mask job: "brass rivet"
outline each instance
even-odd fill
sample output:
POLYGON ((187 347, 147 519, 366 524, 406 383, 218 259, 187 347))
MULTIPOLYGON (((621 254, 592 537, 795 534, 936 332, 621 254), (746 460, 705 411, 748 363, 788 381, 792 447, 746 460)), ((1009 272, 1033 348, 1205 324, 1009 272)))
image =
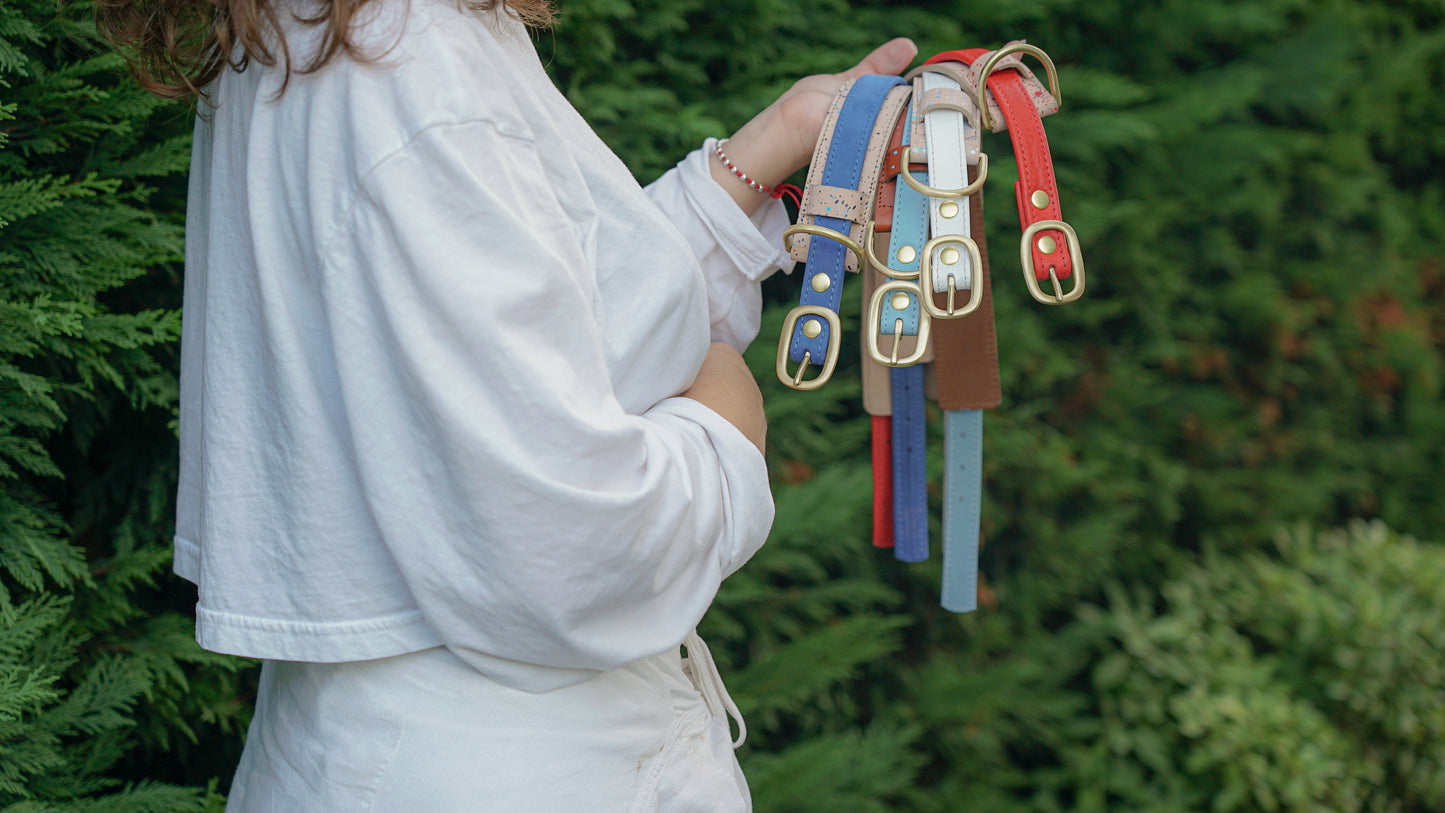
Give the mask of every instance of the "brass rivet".
POLYGON ((812 276, 811 283, 813 289, 818 292, 823 292, 828 290, 831 284, 830 277, 825 273, 819 273, 812 276))
POLYGON ((893 309, 897 311, 901 311, 907 309, 912 301, 910 297, 907 293, 899 292, 893 295, 891 302, 893 309))
POLYGON ((811 319, 804 322, 802 330, 804 336, 808 338, 816 338, 822 333, 822 323, 816 319, 811 319))
POLYGON ((906 264, 914 262, 917 256, 916 249, 909 245, 903 245, 897 252, 897 258, 899 262, 906 264))
POLYGON ((948 265, 954 265, 958 263, 961 257, 959 250, 955 248, 946 248, 941 253, 940 258, 943 264, 948 265))
POLYGON ((1043 236, 1038 240, 1037 245, 1041 253, 1046 254, 1051 254, 1056 250, 1057 246, 1055 239, 1049 236, 1043 236))
POLYGON ((1049 205, 1050 199, 1048 194, 1042 190, 1035 190, 1031 196, 1031 204, 1037 209, 1043 210, 1049 205))
POLYGON ((948 201, 941 204, 939 208, 940 215, 944 218, 953 218, 959 213, 959 207, 956 202, 948 201))

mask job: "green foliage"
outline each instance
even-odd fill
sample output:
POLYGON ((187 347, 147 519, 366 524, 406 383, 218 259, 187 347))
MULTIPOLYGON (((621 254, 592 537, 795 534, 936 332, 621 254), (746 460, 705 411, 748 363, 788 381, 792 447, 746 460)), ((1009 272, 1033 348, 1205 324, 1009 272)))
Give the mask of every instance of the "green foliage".
MULTIPOLYGON (((1439 549, 1359 526, 1346 535, 1294 533, 1263 549, 1278 527, 1376 518, 1417 537, 1440 539, 1445 518, 1434 476, 1445 464, 1445 269, 1433 247, 1445 221, 1445 114, 1433 95, 1445 76, 1445 11, 1438 2, 1369 0, 1099 0, 801 3, 761 0, 568 0, 562 25, 537 43, 561 87, 643 180, 656 176, 707 135, 726 135, 803 74, 845 69, 889 36, 914 36, 924 53, 1024 38, 1049 50, 1062 71, 1064 109, 1046 122, 1066 217, 1083 237, 1089 292, 1077 305, 1044 309, 1026 299, 1014 264, 1016 227, 1007 139, 986 136, 993 178, 987 192, 1005 404, 986 418, 983 609, 959 618, 937 608, 938 563, 905 568, 869 545, 869 448, 852 361, 820 392, 787 391, 772 376, 773 340, 799 277, 770 281, 762 337, 747 355, 766 396, 778 517, 770 544, 726 584, 703 628, 751 725, 744 759, 759 811, 1425 810, 1442 808, 1439 641, 1439 549)), ((97 46, 83 6, 0 0, 0 810, 189 810, 207 803, 195 786, 228 774, 248 700, 233 660, 198 651, 166 565, 174 471, 175 336, 188 111, 151 101, 117 74, 118 58, 97 46)))
POLYGON ((909 749, 919 732, 910 730, 870 729, 862 732, 849 731, 812 738, 780 754, 760 755, 749 764, 749 781, 758 809, 783 810, 845 810, 851 813, 884 813, 897 809, 885 800, 905 794, 922 760, 909 749))
MULTIPOLYGON (((1072 625, 1081 603, 1110 606, 1111 596, 1154 596, 1160 582, 1197 566, 1227 568, 1292 522, 1334 525, 1365 516, 1428 539, 1445 527, 1435 474, 1445 465, 1445 269, 1431 247, 1445 222, 1445 114, 1431 99, 1445 77, 1445 12, 1438 3, 1324 0, 1193 3, 1169 0, 854 2, 570 0, 561 27, 538 42, 561 87, 644 181, 656 176, 705 135, 726 135, 803 74, 843 70, 890 36, 911 35, 925 53, 1024 38, 1047 49, 1061 69, 1064 108, 1046 122, 1065 216, 1083 238, 1089 291, 1077 305, 1045 309, 1028 300, 1018 278, 1012 152, 1004 136, 985 136, 993 178, 986 189, 1005 404, 986 418, 982 611, 959 619, 937 609, 938 564, 904 568, 868 547, 868 430, 848 355, 825 390, 800 394, 776 385, 771 366, 779 322, 797 293, 798 275, 771 281, 762 336, 747 356, 768 401, 770 457, 780 515, 768 546, 726 585, 704 627, 754 728, 746 754, 759 810, 861 809, 869 791, 851 783, 852 806, 825 804, 798 771, 771 772, 814 743, 901 731, 892 748, 860 746, 870 759, 915 780, 914 787, 872 783, 872 803, 912 810, 1212 809, 1366 802, 1368 809, 1419 808, 1417 792, 1330 774, 1341 754, 1388 747, 1384 733, 1361 735, 1314 701, 1273 689, 1250 698, 1250 729, 1224 729, 1185 766, 1166 717, 1132 770, 1156 783, 1106 775, 1119 761, 1099 742, 1096 703, 1065 677, 1088 675, 1105 653, 1072 625), (865 645, 788 645, 850 635, 874 623, 882 631, 865 645), (1239 770, 1246 797, 1214 799, 1227 770, 1239 770)), ((1245 681, 1260 668, 1244 648, 1215 651, 1245 681)), ((846 303, 848 336, 856 335, 856 303, 846 303)), ((929 447, 936 474, 942 444, 929 447)))
POLYGON ((203 652, 193 643, 189 619, 164 609, 154 590, 157 573, 168 564, 174 478, 174 343, 180 330, 173 273, 164 267, 181 259, 183 231, 176 190, 188 162, 187 112, 144 95, 120 71, 120 59, 95 38, 88 4, 63 7, 36 0, 7 0, 0 4, 0 390, 0 809, 7 811, 196 811, 216 808, 221 798, 210 791, 154 781, 169 772, 151 766, 128 783, 126 762, 151 762, 163 748, 194 737, 202 719, 233 729, 236 703, 201 709, 219 693, 235 697, 234 661, 203 652))
POLYGON ((1438 601, 1445 584, 1445 549, 1396 535, 1377 524, 1356 523, 1347 530, 1316 534, 1302 529, 1279 535, 1275 550, 1226 559, 1210 555, 1153 594, 1114 589, 1107 609, 1091 609, 1063 635, 1077 648, 1081 704, 1054 747, 1059 770, 1033 777, 1063 810, 1427 811, 1445 806, 1445 672, 1438 655, 1445 640, 1445 610, 1438 601))

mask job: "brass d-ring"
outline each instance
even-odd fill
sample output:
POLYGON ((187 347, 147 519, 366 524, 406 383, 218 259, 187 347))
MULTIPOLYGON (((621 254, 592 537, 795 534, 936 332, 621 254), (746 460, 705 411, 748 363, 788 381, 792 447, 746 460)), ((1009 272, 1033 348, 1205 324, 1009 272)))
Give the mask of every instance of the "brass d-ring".
POLYGON ((973 182, 960 189, 942 189, 930 186, 919 181, 908 170, 911 152, 909 145, 903 145, 900 160, 900 175, 911 188, 923 195, 935 198, 958 198, 970 196, 981 189, 987 177, 988 165, 988 158, 986 154, 980 153, 979 158, 977 177, 973 182))
POLYGON ((1016 42, 994 51, 982 67, 976 87, 977 99, 980 110, 982 124, 985 129, 994 130, 994 125, 991 119, 985 96, 987 80, 1002 59, 1016 53, 1023 53, 1035 56, 1044 66, 1050 90, 1056 102, 1062 107, 1058 76, 1054 63, 1046 53, 1035 46, 1022 42, 1016 42))
POLYGON ((792 252, 792 239, 795 234, 802 233, 833 240, 839 243, 854 254, 859 269, 863 269, 865 261, 865 250, 847 234, 830 228, 809 224, 796 224, 785 229, 783 233, 783 240, 786 251, 792 252))
POLYGON ((905 270, 893 268, 884 261, 879 259, 874 248, 874 238, 876 234, 876 222, 870 219, 865 227, 864 233, 865 237, 863 245, 866 257, 871 266, 884 275, 895 278, 904 279, 911 279, 919 276, 919 270, 905 270))
POLYGON ((864 254, 862 247, 848 235, 842 232, 824 227, 811 224, 796 224, 785 229, 783 236, 785 248, 790 251, 792 250, 792 239, 794 235, 800 233, 823 237, 837 241, 861 259, 864 254))

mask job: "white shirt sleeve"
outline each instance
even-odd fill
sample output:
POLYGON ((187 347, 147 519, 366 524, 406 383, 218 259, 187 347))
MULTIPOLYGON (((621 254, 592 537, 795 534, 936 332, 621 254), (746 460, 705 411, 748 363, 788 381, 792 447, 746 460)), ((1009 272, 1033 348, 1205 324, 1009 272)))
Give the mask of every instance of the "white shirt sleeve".
POLYGON ((709 162, 717 140, 711 138, 646 188, 647 193, 672 220, 692 246, 703 269, 707 287, 712 340, 725 342, 742 352, 758 334, 761 320, 760 281, 780 269, 790 273, 795 263, 782 246, 782 232, 792 223, 781 200, 768 201, 749 218, 711 176, 709 162))
POLYGON ((430 126, 369 173, 349 214, 323 249, 327 318, 345 413, 368 510, 424 616, 448 646, 499 678, 498 659, 575 670, 605 670, 676 647, 704 614, 722 580, 762 546, 774 511, 762 456, 736 428, 696 400, 668 397, 640 415, 627 414, 612 391, 596 309, 596 284, 581 242, 551 191, 532 142, 501 134, 486 121, 430 126))

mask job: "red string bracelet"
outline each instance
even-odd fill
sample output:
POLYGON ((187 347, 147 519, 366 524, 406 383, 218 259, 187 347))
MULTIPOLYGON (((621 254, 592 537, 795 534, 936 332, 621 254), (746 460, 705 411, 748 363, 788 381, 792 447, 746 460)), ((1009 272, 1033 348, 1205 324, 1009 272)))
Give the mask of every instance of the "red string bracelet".
POLYGON ((801 206, 801 189, 791 183, 781 183, 775 189, 754 180, 731 162, 722 149, 725 139, 716 142, 714 151, 725 167, 743 182, 756 191, 767 194, 772 198, 777 199, 787 195, 797 206, 801 206))

